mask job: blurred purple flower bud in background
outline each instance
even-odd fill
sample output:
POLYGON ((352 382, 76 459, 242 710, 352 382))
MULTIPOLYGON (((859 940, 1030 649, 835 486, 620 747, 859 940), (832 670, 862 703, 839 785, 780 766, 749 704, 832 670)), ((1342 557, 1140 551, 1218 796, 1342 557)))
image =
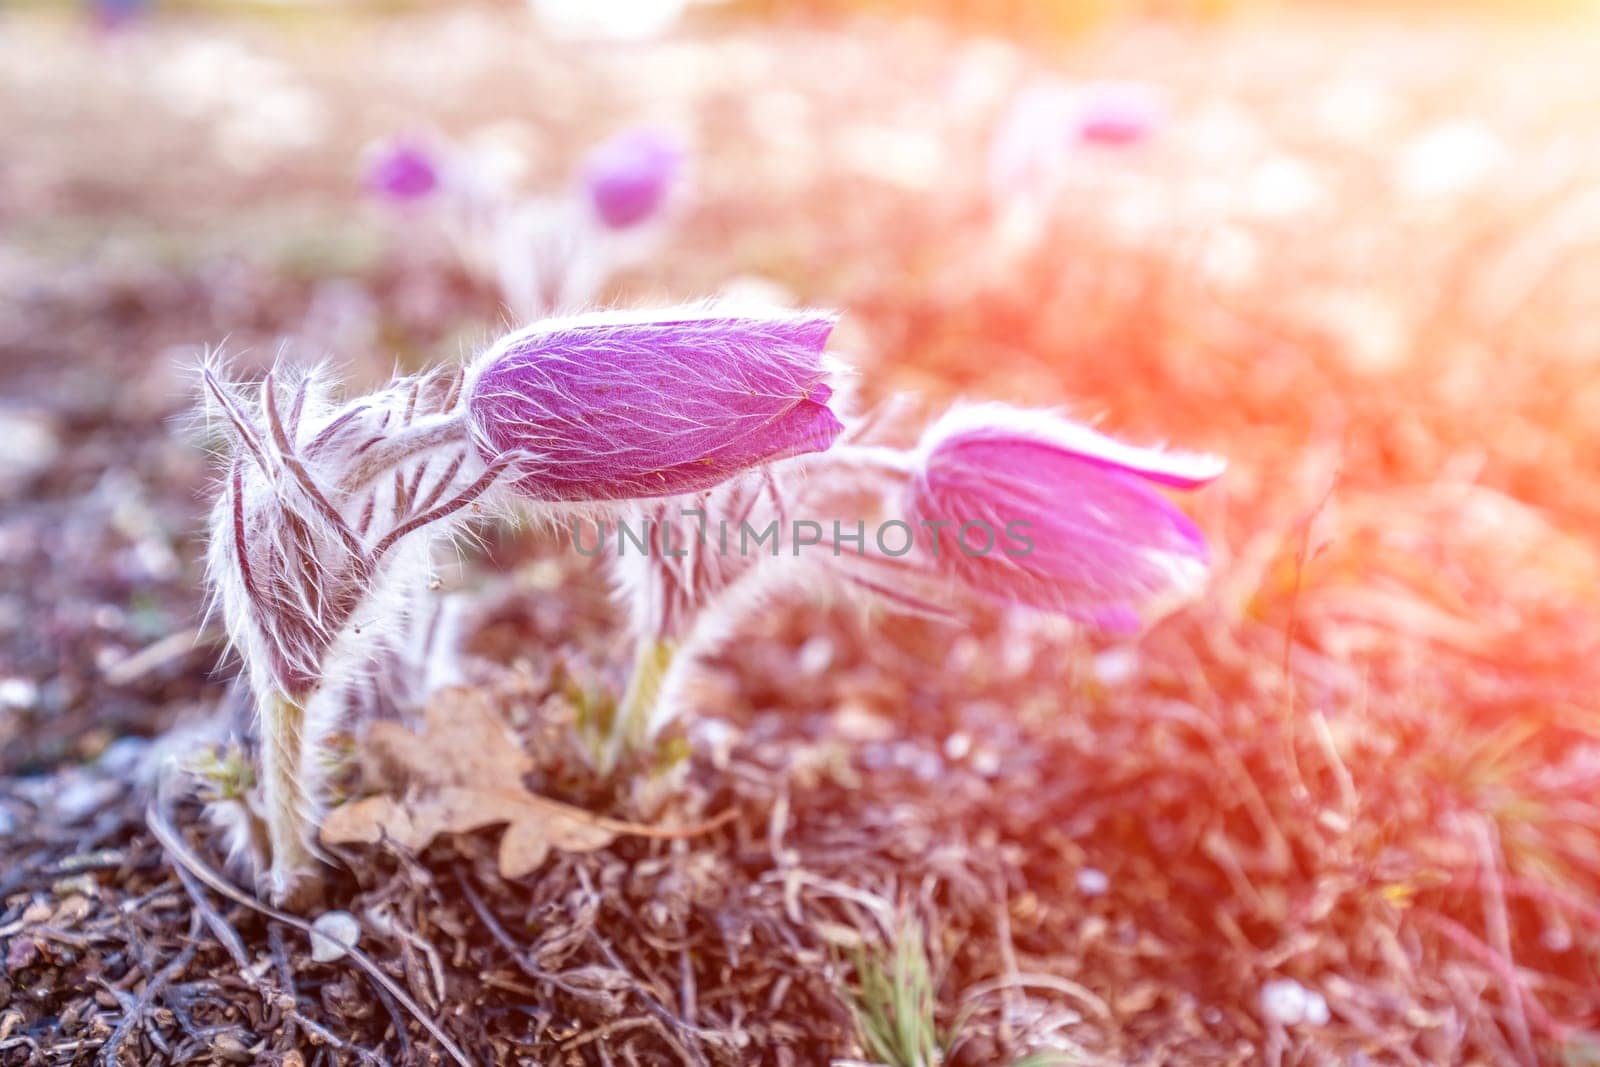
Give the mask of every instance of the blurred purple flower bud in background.
POLYGON ((122 29, 132 23, 145 11, 153 6, 152 0, 89 0, 87 7, 91 21, 95 28, 102 31, 113 31, 122 29))
POLYGON ((1208 554, 1204 538, 1192 522, 1148 483, 1186 489, 1200 486, 1222 474, 1225 462, 1212 456, 1166 452, 1125 445, 1081 425, 1040 412, 985 406, 955 410, 930 429, 922 445, 924 460, 911 488, 912 512, 917 523, 946 523, 929 527, 938 570, 989 597, 1060 613, 1121 633, 1138 629, 1142 610, 1156 600, 1192 594, 1206 576, 1208 554))
POLYGON ((1106 146, 1129 146, 1143 141, 1155 132, 1165 114, 1164 99, 1156 89, 1147 85, 1130 82, 1102 82, 1083 87, 1079 101, 1078 136, 1085 143, 1106 146))
POLYGON ((614 229, 628 228, 643 222, 658 212, 682 166, 685 152, 678 140, 666 131, 651 127, 640 127, 620 134, 600 144, 589 153, 581 168, 582 183, 597 215, 605 225, 614 229))
POLYGON ((1052 191, 1079 146, 1126 147, 1144 141, 1158 129, 1166 111, 1166 99, 1156 87, 1138 83, 1107 81, 1076 86, 1057 80, 1039 82, 1019 91, 1001 118, 990 148, 988 164, 991 191, 1002 199, 1018 195, 1047 195, 1052 191))
POLYGON ((373 151, 364 175, 363 184, 367 191, 381 198, 398 202, 415 201, 433 194, 440 186, 440 169, 434 153, 416 141, 397 138, 382 144, 373 151))
POLYGON ((828 405, 832 393, 822 353, 836 318, 828 313, 775 311, 741 315, 712 307, 668 310, 645 316, 601 313, 542 323, 504 338, 481 361, 468 394, 468 415, 480 452, 491 460, 510 458, 510 474, 521 493, 536 500, 578 502, 658 497, 703 490, 765 463, 830 448, 843 427, 828 405))

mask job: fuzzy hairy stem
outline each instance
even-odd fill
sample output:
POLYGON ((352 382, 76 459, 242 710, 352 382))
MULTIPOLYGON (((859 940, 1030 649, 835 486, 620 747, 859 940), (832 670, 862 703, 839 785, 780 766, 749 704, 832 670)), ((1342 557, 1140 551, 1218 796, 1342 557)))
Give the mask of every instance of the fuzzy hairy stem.
POLYGON ((641 638, 626 691, 612 718, 608 735, 599 754, 599 770, 608 775, 626 754, 639 751, 650 741, 652 724, 664 681, 677 653, 676 643, 659 638, 641 638))
POLYGON ((311 775, 316 739, 308 737, 307 698, 297 700, 279 692, 268 693, 260 706, 261 732, 262 796, 271 852, 269 877, 270 891, 276 902, 291 902, 306 889, 316 884, 317 856, 311 844, 314 805, 311 775))
POLYGON ((895 474, 913 474, 917 468, 917 456, 912 452, 890 446, 848 443, 838 445, 827 454, 823 462, 847 466, 858 466, 895 474))

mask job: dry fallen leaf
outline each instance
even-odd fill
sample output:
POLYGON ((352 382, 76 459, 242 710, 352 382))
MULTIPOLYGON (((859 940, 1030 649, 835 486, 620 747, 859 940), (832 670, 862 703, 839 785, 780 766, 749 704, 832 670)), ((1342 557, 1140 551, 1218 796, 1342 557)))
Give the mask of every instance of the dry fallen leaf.
POLYGON ((331 811, 324 821, 320 836, 327 844, 376 843, 385 837, 417 852, 442 834, 469 832, 500 823, 506 824, 497 859, 503 876, 516 879, 537 869, 553 849, 571 852, 591 851, 609 845, 620 833, 671 838, 703 832, 709 825, 678 829, 664 829, 610 819, 529 792, 521 782, 531 763, 485 693, 465 688, 443 691, 430 703, 421 735, 392 723, 374 723, 365 742, 364 759, 368 781, 391 791, 349 802, 331 811))
POLYGON ((463 785, 520 789, 523 777, 534 765, 485 692, 465 687, 440 691, 425 708, 423 729, 420 735, 395 722, 381 721, 371 724, 363 741, 362 756, 365 783, 373 789, 395 791, 410 787, 463 785))

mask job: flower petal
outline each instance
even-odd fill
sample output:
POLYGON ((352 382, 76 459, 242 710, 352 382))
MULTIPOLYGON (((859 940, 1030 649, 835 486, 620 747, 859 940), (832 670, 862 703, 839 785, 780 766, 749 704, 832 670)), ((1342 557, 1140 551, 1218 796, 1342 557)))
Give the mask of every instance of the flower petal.
POLYGON ((1063 613, 1121 633, 1138 628, 1138 611, 1159 597, 1192 593, 1205 576, 1208 555, 1203 535, 1181 510, 1145 483, 1149 481, 1188 486, 1214 475, 1219 463, 1206 457, 1179 457, 1131 447, 1063 421, 1005 409, 1019 422, 1049 429, 1049 433, 1027 434, 967 417, 968 426, 954 434, 935 438, 913 490, 913 511, 920 524, 947 523, 937 528, 938 566, 969 587, 997 599, 1063 613))
POLYGON ((1130 445, 1083 425, 1044 411, 1019 409, 995 403, 962 406, 949 412, 930 429, 924 442, 937 442, 956 439, 1006 442, 1025 449, 1029 446, 1062 451, 1099 466, 1126 471, 1153 482, 1184 489, 1197 488, 1218 478, 1226 469, 1227 461, 1218 456, 1130 445))
POLYGON ((821 354, 835 319, 825 314, 776 312, 758 316, 676 311, 654 320, 602 314, 539 326, 507 338, 484 360, 469 395, 468 408, 480 450, 486 455, 517 454, 516 484, 527 496, 548 501, 618 500, 674 495, 708 488, 753 467, 829 447, 843 428, 827 404, 831 395, 821 354))

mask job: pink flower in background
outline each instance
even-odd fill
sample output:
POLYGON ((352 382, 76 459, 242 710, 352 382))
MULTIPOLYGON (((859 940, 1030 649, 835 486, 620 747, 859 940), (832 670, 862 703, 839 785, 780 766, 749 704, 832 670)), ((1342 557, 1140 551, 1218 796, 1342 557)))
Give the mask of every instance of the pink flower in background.
POLYGON ((667 496, 707 489, 754 467, 831 447, 843 427, 828 405, 832 394, 822 352, 836 320, 830 313, 777 311, 737 315, 713 306, 657 312, 647 316, 601 313, 545 322, 502 339, 476 368, 466 401, 473 435, 486 460, 510 457, 510 474, 522 494, 540 501, 609 501, 667 496))
POLYGON ((523 161, 517 146, 484 130, 460 146, 440 138, 393 137, 370 150, 362 182, 368 193, 392 205, 409 238, 447 241, 470 275, 499 288, 502 299, 520 320, 527 321, 592 306, 603 294, 604 285, 617 269, 643 260, 655 231, 644 224, 660 214, 685 157, 677 141, 662 130, 640 127, 598 145, 587 158, 570 186, 559 195, 526 195, 516 187, 523 161))
POLYGON ((154 6, 152 0, 89 0, 87 6, 92 24, 97 30, 108 32, 120 30, 130 25, 146 11, 154 6))
POLYGON ((1165 102, 1160 93, 1152 86, 1131 82, 1101 82, 1086 86, 1081 90, 1077 110, 1078 137, 1085 143, 1104 146, 1128 146, 1144 141, 1157 130, 1165 114, 1165 102))
POLYGON ((915 521, 931 531, 932 567, 978 592, 1000 600, 1058 612, 1119 632, 1138 628, 1141 610, 1156 600, 1192 593, 1204 578, 1209 557, 1203 535, 1181 511, 1151 487, 1155 484, 1190 490, 1220 476, 1226 464, 1216 457, 1139 448, 1120 443, 1091 429, 1044 413, 987 406, 959 409, 942 418, 924 437, 921 468, 912 482, 911 508, 915 521))
POLYGON ((664 130, 647 126, 627 131, 602 143, 591 151, 581 167, 582 183, 598 217, 605 225, 614 229, 629 228, 647 220, 659 211, 684 162, 684 151, 678 140, 664 130))
POLYGON ((440 165, 435 153, 418 142, 404 139, 394 139, 375 149, 365 172, 363 185, 371 193, 389 201, 406 202, 419 200, 435 193, 441 184, 440 165))
POLYGON ((1061 80, 1046 80, 1020 90, 1001 119, 991 144, 988 163, 990 189, 1001 200, 1016 196, 1048 196, 1056 190, 1076 151, 1082 146, 1123 147, 1139 144, 1155 133, 1165 116, 1165 99, 1156 87, 1130 82, 1100 82, 1074 86, 1061 80))

